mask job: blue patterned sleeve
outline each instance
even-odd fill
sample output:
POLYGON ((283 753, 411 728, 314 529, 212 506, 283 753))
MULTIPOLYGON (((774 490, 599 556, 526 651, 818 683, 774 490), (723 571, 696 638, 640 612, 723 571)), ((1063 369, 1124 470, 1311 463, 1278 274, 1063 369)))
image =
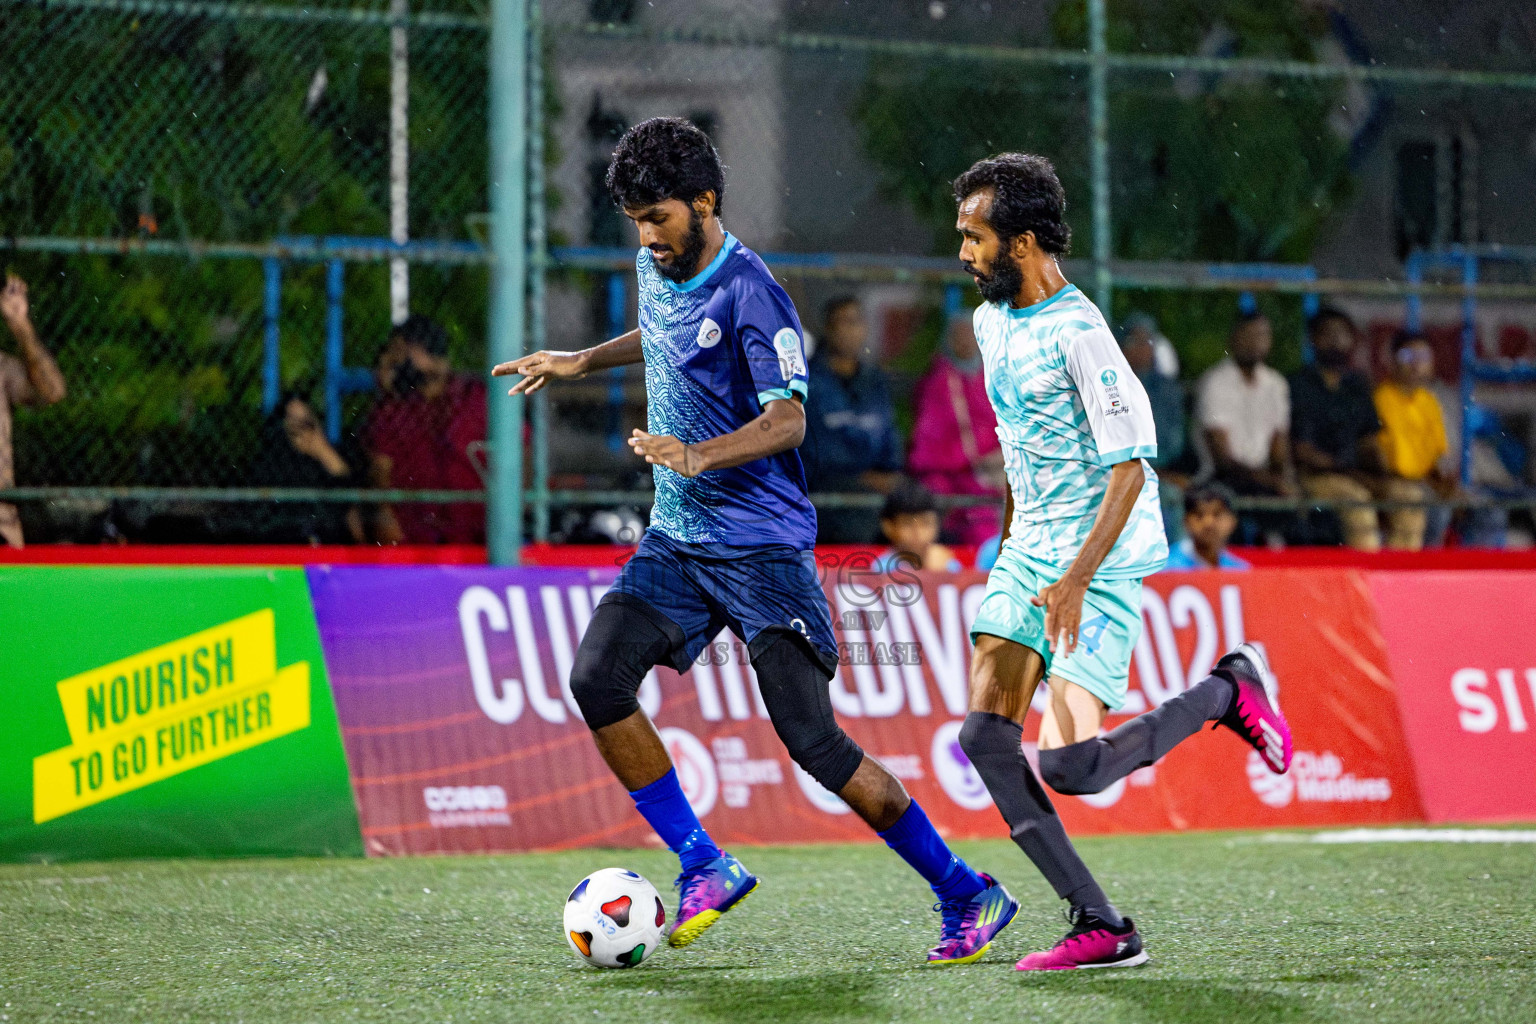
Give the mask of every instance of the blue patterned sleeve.
POLYGON ((799 396, 803 402, 808 394, 808 374, 803 344, 803 332, 794 308, 787 295, 779 288, 757 287, 745 280, 740 282, 733 312, 733 327, 747 362, 759 404, 799 396))

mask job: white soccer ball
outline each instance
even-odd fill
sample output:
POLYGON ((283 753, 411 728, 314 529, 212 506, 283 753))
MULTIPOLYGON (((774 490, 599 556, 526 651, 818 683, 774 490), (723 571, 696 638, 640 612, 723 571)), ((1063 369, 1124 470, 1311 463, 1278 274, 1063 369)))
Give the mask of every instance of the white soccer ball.
POLYGON ((653 885, 637 873, 621 868, 606 868, 587 876, 572 891, 565 905, 563 918, 566 940, 575 954, 590 965, 607 968, 624 968, 637 966, 653 955, 662 942, 665 913, 661 898, 653 885))

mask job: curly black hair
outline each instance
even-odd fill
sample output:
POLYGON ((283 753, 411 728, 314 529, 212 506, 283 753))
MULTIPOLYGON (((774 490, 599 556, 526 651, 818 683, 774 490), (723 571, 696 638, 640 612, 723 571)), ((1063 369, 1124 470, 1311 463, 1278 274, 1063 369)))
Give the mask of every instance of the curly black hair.
POLYGON ((724 168, 717 152, 706 134, 691 122, 681 118, 657 117, 645 121, 627 130, 616 147, 606 177, 606 185, 616 204, 622 209, 639 209, 673 198, 689 204, 704 193, 712 190, 715 195, 715 214, 720 216, 725 191, 724 168))
POLYGON ((1064 255, 1070 247, 1071 231, 1065 219, 1066 200, 1064 190, 1050 161, 1042 156, 1019 153, 1004 153, 979 161, 954 180, 953 189, 957 204, 975 193, 991 188, 994 197, 987 220, 1005 245, 1026 231, 1033 232, 1037 243, 1042 250, 1054 256, 1064 255))

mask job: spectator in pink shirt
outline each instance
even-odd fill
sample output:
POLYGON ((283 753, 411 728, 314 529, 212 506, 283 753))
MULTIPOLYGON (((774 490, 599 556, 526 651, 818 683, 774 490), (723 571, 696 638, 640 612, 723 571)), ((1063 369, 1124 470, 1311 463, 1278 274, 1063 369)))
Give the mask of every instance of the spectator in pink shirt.
POLYGON ((952 495, 986 495, 997 502, 954 509, 945 522, 945 532, 960 544, 979 544, 1000 532, 1000 510, 1004 482, 1002 452, 996 434, 996 420, 986 392, 982 361, 969 315, 956 315, 947 324, 943 348, 918 385, 915 396, 915 420, 907 471, 932 493, 952 495))

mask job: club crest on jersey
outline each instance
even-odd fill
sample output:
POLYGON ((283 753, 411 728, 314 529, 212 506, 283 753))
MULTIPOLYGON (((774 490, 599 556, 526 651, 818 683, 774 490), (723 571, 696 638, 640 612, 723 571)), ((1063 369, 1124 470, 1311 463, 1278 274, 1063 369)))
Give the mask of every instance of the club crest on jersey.
POLYGON ((792 328, 786 327, 776 333, 773 340, 782 377, 787 381, 798 375, 804 376, 807 371, 798 334, 792 328))
POLYGON ((718 344, 722 336, 722 331, 719 325, 711 318, 705 318, 701 323, 697 337, 697 345, 701 348, 711 348, 718 344))

